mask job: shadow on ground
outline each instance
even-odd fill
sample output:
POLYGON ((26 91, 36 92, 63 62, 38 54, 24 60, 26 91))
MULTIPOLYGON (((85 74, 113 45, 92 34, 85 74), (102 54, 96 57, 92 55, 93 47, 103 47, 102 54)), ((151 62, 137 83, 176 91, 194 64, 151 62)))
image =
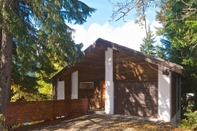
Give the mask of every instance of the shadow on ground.
POLYGON ((108 115, 90 114, 92 115, 87 115, 70 120, 66 120, 54 123, 51 123, 48 125, 41 126, 34 129, 28 130, 29 131, 106 131, 110 130, 123 131, 140 131, 144 130, 149 131, 163 131, 163 130, 167 131, 172 130, 177 131, 181 131, 181 129, 177 129, 172 127, 169 123, 166 123, 158 121, 151 121, 131 118, 121 117, 113 115, 108 115))

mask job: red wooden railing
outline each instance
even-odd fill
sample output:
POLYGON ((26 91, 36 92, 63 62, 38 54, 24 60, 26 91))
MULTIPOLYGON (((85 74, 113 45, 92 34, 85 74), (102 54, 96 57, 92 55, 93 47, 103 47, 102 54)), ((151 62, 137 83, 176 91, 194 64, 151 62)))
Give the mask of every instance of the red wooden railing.
POLYGON ((57 117, 61 117, 80 116, 88 113, 88 99, 75 99, 71 100, 61 100, 41 101, 28 101, 14 102, 10 102, 6 104, 6 110, 5 115, 6 119, 5 121, 5 125, 9 126, 10 125, 28 122, 38 121, 47 120, 53 120, 59 118, 57 117))

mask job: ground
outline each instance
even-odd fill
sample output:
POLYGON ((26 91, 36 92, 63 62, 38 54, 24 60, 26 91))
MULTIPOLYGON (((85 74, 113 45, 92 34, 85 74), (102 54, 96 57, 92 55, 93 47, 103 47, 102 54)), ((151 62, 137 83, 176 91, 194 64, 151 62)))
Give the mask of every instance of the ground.
POLYGON ((182 131, 181 129, 172 127, 169 123, 162 122, 156 121, 151 121, 133 118, 132 117, 128 117, 113 115, 106 115, 94 114, 90 114, 92 115, 87 115, 70 120, 66 120, 58 122, 59 123, 54 123, 33 129, 29 130, 30 131, 76 131, 109 131, 113 130, 118 131, 140 131, 144 130, 149 131, 182 131))

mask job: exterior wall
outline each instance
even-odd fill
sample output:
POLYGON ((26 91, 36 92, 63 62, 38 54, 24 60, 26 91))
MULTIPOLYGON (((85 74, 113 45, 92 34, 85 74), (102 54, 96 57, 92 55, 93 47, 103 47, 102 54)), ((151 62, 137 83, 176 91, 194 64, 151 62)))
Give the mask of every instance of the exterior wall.
POLYGON ((158 80, 158 66, 148 63, 145 61, 138 59, 127 54, 123 53, 119 51, 113 51, 113 60, 114 66, 113 70, 114 72, 113 76, 114 82, 127 82, 131 83, 142 82, 157 82, 158 80))
POLYGON ((182 121, 181 120, 181 78, 179 78, 179 106, 178 104, 179 108, 178 117, 178 122, 182 121))
POLYGON ((58 100, 62 100, 65 99, 65 90, 64 83, 65 85, 64 81, 61 81, 57 80, 57 98, 58 100))
POLYGON ((146 117, 152 117, 157 118, 158 116, 158 66, 148 63, 147 62, 132 56, 119 51, 114 50, 113 53, 113 69, 114 91, 114 113, 117 114, 146 117))
POLYGON ((115 97, 114 101, 114 113, 117 114, 129 115, 134 116, 147 117, 158 118, 158 89, 157 87, 158 83, 156 82, 143 82, 131 83, 121 82, 123 83, 118 82, 114 82, 114 93, 115 97))
POLYGON ((78 99, 78 71, 76 71, 72 73, 71 76, 71 99, 78 99))
POLYGON ((67 74, 64 78, 65 84, 65 99, 71 99, 71 74, 70 74, 68 76, 67 74))
POLYGON ((168 75, 164 75, 163 73, 163 69, 160 67, 159 66, 158 73, 158 119, 161 120, 165 121, 166 122, 170 122, 171 120, 171 73, 170 70, 168 75))
POLYGON ((173 74, 174 79, 173 79, 175 84, 173 88, 177 89, 176 90, 176 92, 174 92, 175 97, 175 101, 176 101, 173 106, 174 106, 174 109, 172 111, 175 113, 172 113, 172 117, 171 122, 172 126, 177 127, 178 127, 178 123, 180 122, 181 118, 181 78, 179 78, 179 76, 174 73, 174 76, 173 74))
POLYGON ((100 109, 101 107, 101 93, 99 80, 98 82, 96 81, 94 81, 94 84, 92 89, 80 89, 79 87, 78 98, 88 98, 88 109, 100 109))
POLYGON ((175 127, 178 127, 178 124, 179 120, 177 120, 181 118, 179 118, 180 110, 178 110, 176 114, 177 115, 173 115, 175 116, 171 119, 171 125, 175 127))
POLYGON ((111 48, 107 48, 107 51, 105 53, 105 80, 106 88, 105 103, 105 113, 108 114, 114 114, 114 89, 113 74, 113 50, 111 48))
POLYGON ((53 78, 52 85, 52 100, 57 100, 57 82, 58 82, 55 78, 55 81, 53 78))
POLYGON ((105 56, 105 52, 103 52, 102 57, 99 61, 98 58, 96 61, 89 64, 85 68, 78 70, 78 81, 79 87, 78 94, 78 98, 88 98, 88 109, 101 109, 101 91, 102 91, 100 87, 100 83, 101 81, 105 81, 105 61, 104 63, 105 56), (93 88, 85 89, 80 88, 80 83, 82 82, 93 82, 93 88))
POLYGON ((171 119, 175 116, 176 112, 177 108, 176 110, 177 104, 176 106, 177 102, 177 90, 178 92, 177 87, 177 78, 176 74, 172 72, 171 77, 171 119))

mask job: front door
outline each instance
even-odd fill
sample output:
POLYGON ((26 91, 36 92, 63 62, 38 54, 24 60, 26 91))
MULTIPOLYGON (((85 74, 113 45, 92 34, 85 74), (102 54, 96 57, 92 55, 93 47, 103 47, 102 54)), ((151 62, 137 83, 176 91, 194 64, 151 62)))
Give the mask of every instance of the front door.
POLYGON ((104 81, 100 81, 101 97, 101 109, 105 109, 105 98, 106 90, 105 81, 103 80, 104 81))

